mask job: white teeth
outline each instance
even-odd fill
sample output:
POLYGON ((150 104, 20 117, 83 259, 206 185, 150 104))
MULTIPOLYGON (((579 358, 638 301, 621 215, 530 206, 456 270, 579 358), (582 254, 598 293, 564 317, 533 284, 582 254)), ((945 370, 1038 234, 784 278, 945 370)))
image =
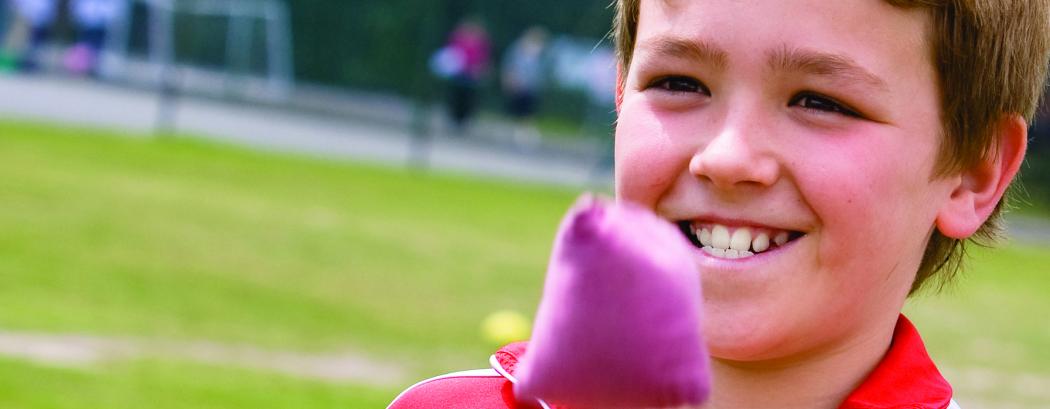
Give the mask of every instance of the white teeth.
POLYGON ((695 228, 694 233, 702 248, 707 253, 718 258, 735 259, 749 257, 766 251, 775 245, 781 246, 787 243, 790 237, 789 232, 781 230, 771 237, 772 233, 764 229, 753 230, 748 227, 739 227, 732 231, 726 225, 713 224, 695 228))
POLYGON ((788 240, 788 233, 786 232, 781 232, 776 235, 774 239, 774 243, 778 246, 781 246, 785 244, 788 240))
POLYGON ((712 235, 710 231, 706 228, 701 228, 697 234, 700 242, 704 246, 712 246, 712 235))
POLYGON ((724 226, 719 225, 715 225, 712 230, 711 236, 711 246, 715 248, 724 249, 729 249, 731 241, 729 230, 724 226))
POLYGON ((733 232, 730 242, 730 248, 737 251, 746 251, 750 249, 751 245, 752 237, 750 229, 746 228, 739 228, 733 232))
POLYGON ((720 257, 725 258, 726 254, 725 255, 726 250, 720 248, 708 247, 704 247, 703 250, 707 252, 707 253, 716 257, 720 257))
POLYGON ((709 254, 716 257, 730 259, 746 258, 754 255, 754 253, 750 251, 740 251, 732 249, 724 249, 716 248, 708 246, 704 246, 702 249, 709 254))
POLYGON ((770 242, 768 234, 762 232, 757 235, 753 240, 751 244, 753 251, 757 253, 762 252, 768 249, 770 242))

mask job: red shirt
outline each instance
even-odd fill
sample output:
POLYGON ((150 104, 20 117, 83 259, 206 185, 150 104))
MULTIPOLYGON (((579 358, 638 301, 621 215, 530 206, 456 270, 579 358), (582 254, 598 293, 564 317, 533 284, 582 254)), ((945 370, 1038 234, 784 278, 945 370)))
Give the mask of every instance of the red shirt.
MULTIPOLYGON (((839 409, 947 409, 952 403, 952 388, 939 372, 930 358, 916 329, 902 314, 896 326, 890 348, 877 366, 862 383, 840 405, 839 409)), ((542 408, 544 404, 537 402, 515 402, 512 389, 516 367, 526 348, 525 341, 504 346, 490 358, 491 369, 454 373, 426 380, 412 386, 396 398, 387 409, 455 408, 476 409, 542 408)))

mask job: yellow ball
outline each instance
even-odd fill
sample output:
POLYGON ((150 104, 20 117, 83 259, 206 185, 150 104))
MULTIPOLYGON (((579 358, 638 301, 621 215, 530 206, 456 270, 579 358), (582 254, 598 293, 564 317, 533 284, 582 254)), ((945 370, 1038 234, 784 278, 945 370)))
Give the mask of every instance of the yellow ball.
POLYGON ((500 310, 490 314, 482 321, 481 328, 481 334, 486 341, 499 345, 503 345, 512 342, 525 340, 529 337, 531 324, 527 318, 518 312, 510 310, 500 310))

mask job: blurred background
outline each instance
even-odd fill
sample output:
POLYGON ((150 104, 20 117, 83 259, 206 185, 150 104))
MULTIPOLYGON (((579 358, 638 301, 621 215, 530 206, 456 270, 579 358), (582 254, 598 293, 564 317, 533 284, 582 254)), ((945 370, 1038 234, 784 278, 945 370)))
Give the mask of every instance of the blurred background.
MULTIPOLYGON (((526 337, 541 289, 550 244, 559 218, 580 191, 611 192, 614 56, 607 37, 613 10, 600 2, 540 0, 521 2, 469 0, 6 0, 0 4, 0 316, 0 406, 14 408, 380 408, 413 382, 446 372, 486 367, 489 354, 503 342, 526 337)), ((1043 109, 1008 219, 1011 237, 994 250, 974 249, 967 272, 944 292, 915 297, 906 311, 922 330, 930 350, 967 408, 1050 408, 1050 279, 1050 126, 1043 109)))

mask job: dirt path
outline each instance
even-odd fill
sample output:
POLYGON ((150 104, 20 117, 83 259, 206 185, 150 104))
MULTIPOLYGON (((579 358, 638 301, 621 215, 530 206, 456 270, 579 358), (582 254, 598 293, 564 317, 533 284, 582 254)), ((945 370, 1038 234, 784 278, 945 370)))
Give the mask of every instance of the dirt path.
MULTIPOLYGON (((405 368, 348 351, 329 354, 309 354, 291 351, 264 350, 259 348, 206 342, 169 342, 131 338, 13 332, 0 332, 0 355, 15 357, 45 364, 61 366, 86 367, 112 361, 154 357, 173 358, 209 364, 226 365, 274 372, 290 376, 384 387, 399 386, 411 380, 405 368)), ((987 368, 945 368, 944 373, 958 392, 956 397, 966 409, 994 408, 1031 409, 1042 408, 1043 403, 1050 402, 1050 376, 1043 374, 1019 373, 1007 373, 987 368), (1005 391, 1010 394, 1012 404, 1005 404, 995 397, 1005 391)))
POLYGON ((63 335, 21 332, 0 332, 0 354, 52 365, 67 366, 89 366, 109 361, 134 359, 148 357, 174 358, 209 364, 217 364, 271 371, 293 376, 333 381, 343 381, 385 387, 401 385, 407 380, 407 370, 397 365, 379 361, 351 351, 327 354, 310 354, 293 351, 268 350, 246 346, 238 346, 207 342, 171 342, 131 338, 104 337, 81 335, 63 335))
MULTIPOLYGON (((177 130, 226 143, 232 143, 265 150, 299 153, 329 158, 384 163, 402 166, 414 158, 420 146, 407 127, 366 121, 359 118, 323 116, 287 109, 275 108, 184 96, 178 100, 176 118, 177 130)), ((125 130, 150 135, 153 130, 157 108, 157 95, 151 91, 96 82, 44 76, 0 76, 0 95, 19 95, 21 98, 0 98, 0 117, 39 120, 57 123, 125 130)), ((561 186, 603 188, 611 186, 611 169, 602 169, 595 174, 596 152, 584 156, 588 159, 550 149, 533 152, 466 138, 438 137, 428 140, 428 166, 442 170, 508 180, 536 182, 561 186)))

